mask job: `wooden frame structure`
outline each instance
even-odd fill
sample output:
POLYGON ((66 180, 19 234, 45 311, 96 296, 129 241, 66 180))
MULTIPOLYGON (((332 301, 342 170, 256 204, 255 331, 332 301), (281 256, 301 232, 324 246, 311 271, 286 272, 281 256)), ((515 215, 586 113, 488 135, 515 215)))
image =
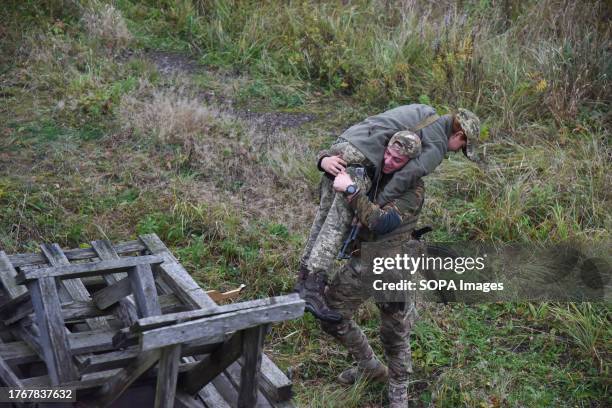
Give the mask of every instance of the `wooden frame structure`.
POLYGON ((79 404, 95 407, 111 407, 121 398, 129 398, 130 391, 138 387, 155 387, 154 407, 291 407, 291 382, 263 352, 264 338, 272 323, 298 318, 303 314, 304 303, 296 294, 222 305, 217 305, 191 277, 156 235, 150 233, 135 240, 114 245, 104 240, 91 242, 91 248, 63 250, 56 244, 41 244, 41 253, 8 255, 0 251, 0 360, 0 382, 6 386, 24 388, 57 386, 76 389, 79 404))

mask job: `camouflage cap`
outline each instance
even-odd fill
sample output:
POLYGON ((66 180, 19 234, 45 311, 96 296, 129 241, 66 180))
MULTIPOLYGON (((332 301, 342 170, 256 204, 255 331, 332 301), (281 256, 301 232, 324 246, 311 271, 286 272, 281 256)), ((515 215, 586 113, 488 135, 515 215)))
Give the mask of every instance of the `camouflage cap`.
POLYGON ((405 130, 397 132, 393 135, 389 141, 388 146, 391 146, 395 144, 400 145, 396 147, 400 153, 405 155, 412 159, 418 157, 421 153, 422 148, 421 141, 418 135, 410 131, 405 130))
POLYGON ((476 162, 478 159, 475 150, 479 141, 480 131, 480 119, 472 112, 465 109, 459 108, 456 117, 466 136, 467 141, 465 146, 463 148, 464 155, 469 159, 476 162))

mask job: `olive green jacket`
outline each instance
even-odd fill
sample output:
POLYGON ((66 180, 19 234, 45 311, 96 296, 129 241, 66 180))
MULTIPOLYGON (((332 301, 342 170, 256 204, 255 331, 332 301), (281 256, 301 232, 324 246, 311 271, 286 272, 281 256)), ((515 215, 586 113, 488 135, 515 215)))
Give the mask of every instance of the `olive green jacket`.
MULTIPOLYGON (((362 152, 375 166, 375 180, 379 179, 382 169, 383 155, 388 142, 392 135, 398 131, 411 129, 417 126, 421 121, 435 113, 434 109, 428 105, 418 104, 411 104, 398 107, 368 118, 346 130, 339 138, 346 140, 362 152)), ((432 124, 416 132, 421 138, 423 150, 419 157, 411 160, 401 169, 394 174, 392 179, 377 197, 377 203, 383 205, 400 197, 415 184, 418 179, 430 173, 441 163, 448 149, 448 138, 452 132, 452 115, 444 115, 432 124)))

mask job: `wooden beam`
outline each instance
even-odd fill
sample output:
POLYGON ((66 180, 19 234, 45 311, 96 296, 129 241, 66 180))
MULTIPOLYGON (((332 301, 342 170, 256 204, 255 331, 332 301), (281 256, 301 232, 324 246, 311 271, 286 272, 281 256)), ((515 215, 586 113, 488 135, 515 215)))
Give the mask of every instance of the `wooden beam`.
POLYGON ((14 388, 23 388, 23 384, 15 374, 7 362, 0 356, 0 378, 2 381, 4 386, 14 388))
POLYGON ((300 299, 275 305, 264 306, 200 319, 142 332, 141 343, 142 350, 149 350, 159 347, 191 341, 206 342, 217 342, 222 341, 225 334, 233 331, 242 330, 263 324, 290 320, 302 316, 304 311, 304 302, 300 299))
MULTIPOLYGON (((237 360, 225 370, 225 373, 232 384, 237 391, 237 393, 239 392, 241 379, 241 367, 237 360)), ((269 408, 273 407, 264 394, 260 388, 257 393, 257 398, 255 404, 255 408, 269 408)))
POLYGON ((179 322, 183 322, 205 317, 211 316, 259 307, 277 305, 294 302, 300 299, 298 294, 291 294, 282 296, 235 303, 219 306, 212 309, 203 309, 191 310, 183 312, 173 313, 139 319, 131 328, 134 332, 139 332, 174 324, 179 322))
POLYGON ((91 401, 98 407, 107 407, 117 398, 135 381, 146 371, 154 365, 159 359, 161 354, 159 349, 155 350, 149 351, 140 354, 136 360, 126 367, 118 371, 101 389, 91 401))
POLYGON ((112 306, 131 294, 132 292, 130 281, 127 277, 123 279, 115 282, 93 294, 93 301, 98 308, 104 310, 112 306))
MULTIPOLYGON (((261 368, 259 378, 259 384, 261 389, 268 398, 273 402, 280 402, 289 400, 293 397, 292 388, 292 382, 288 378, 274 363, 265 353, 262 355, 261 368)), ((239 358, 238 363, 243 364, 243 359, 239 358)))
POLYGON ((0 281, 2 284, 4 290, 11 300, 25 295, 27 291, 26 288, 17 284, 15 278, 16 280, 17 273, 11 262, 8 257, 4 251, 0 251, 0 281))
MULTIPOLYGON (((36 253, 27 253, 23 254, 17 254, 7 255, 10 261, 14 267, 20 267, 28 265, 34 265, 47 263, 46 259, 42 254, 36 253)), ((74 249, 68 249, 63 252, 69 260, 80 260, 96 258, 97 255, 93 248, 78 248, 74 249)), ((112 247, 117 253, 121 255, 134 252, 142 251, 146 247, 138 240, 124 242, 118 243, 112 247)))
POLYGON ((109 274, 127 270, 132 267, 145 264, 152 265, 156 265, 163 262, 162 257, 150 255, 150 256, 125 257, 118 260, 113 260, 76 264, 72 264, 64 266, 22 270, 17 277, 17 283, 22 283, 43 277, 58 277, 62 279, 68 279, 77 278, 95 275, 109 274))
POLYGON ((149 251, 153 254, 163 256, 166 262, 155 268, 160 269, 160 274, 176 295, 185 303, 195 308, 211 309, 217 307, 215 303, 193 279, 172 254, 161 240, 155 234, 139 235, 140 240, 149 251))
MULTIPOLYGON (((207 408, 202 401, 199 396, 194 397, 178 390, 177 391, 175 397, 175 408, 207 408)), ((221 407, 218 405, 213 405, 214 408, 221 407)), ((228 405, 227 408, 231 408, 228 405)))
POLYGON ((134 270, 129 272, 129 279, 136 304, 139 317, 155 316, 161 314, 161 308, 159 303, 153 275, 150 265, 138 265, 134 267, 134 270))
MULTIPOLYGON (((137 320, 138 316, 134 299, 128 292, 127 296, 118 300, 119 304, 116 314, 125 326, 130 326, 137 320)), ((91 242, 93 248, 101 260, 105 260, 120 259, 119 255, 108 240, 99 240, 91 242)), ((119 273, 115 274, 102 276, 107 285, 111 286, 128 277, 125 273, 119 273)))
POLYGON ((181 344, 164 347, 161 351, 160 361, 159 361, 158 367, 155 404, 155 408, 170 408, 174 407, 174 403, 176 392, 179 364, 179 360, 181 353, 181 344))
MULTIPOLYGON (((70 296, 71 300, 80 301, 90 301, 91 298, 89 293, 80 279, 65 279, 60 282, 60 285, 64 287, 70 296)), ((70 263, 58 244, 54 243, 55 244, 42 244, 40 247, 43 253, 53 267, 58 267, 70 265, 70 263)), ((87 325, 93 330, 110 328, 106 320, 102 318, 91 318, 86 320, 87 325)))
POLYGON ((58 385, 78 378, 78 373, 72 361, 72 357, 63 319, 61 315, 59 298, 55 281, 53 277, 43 277, 37 280, 28 282, 28 288, 31 295, 40 334, 39 340, 45 359, 52 385, 58 385))
POLYGON ((198 395, 206 405, 207 407, 222 408, 232 408, 229 404, 217 390, 213 383, 209 383, 201 389, 198 395))
POLYGON ((186 392, 191 395, 195 395, 207 384, 240 356, 242 351, 241 347, 242 343, 242 332, 237 332, 230 338, 221 344, 219 348, 203 359, 199 361, 197 365, 190 370, 182 374, 179 382, 181 385, 181 390, 186 392))
POLYGON ((238 408, 247 408, 254 407, 257 399, 259 388, 259 375, 261 364, 263 345, 266 333, 266 325, 261 325, 245 330, 243 337, 242 347, 242 351, 244 362, 242 366, 240 381, 240 386, 238 398, 238 408))

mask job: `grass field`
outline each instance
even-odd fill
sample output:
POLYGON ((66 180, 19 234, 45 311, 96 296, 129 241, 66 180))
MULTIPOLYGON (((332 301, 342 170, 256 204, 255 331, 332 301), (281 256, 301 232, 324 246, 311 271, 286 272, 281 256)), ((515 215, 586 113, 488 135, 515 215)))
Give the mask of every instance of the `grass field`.
MULTIPOLYGON (((610 7, 606 2, 532 1, 442 1, 430 6, 423 2, 379 0, 328 1, 168 0, 131 1, 11 0, 0 11, 0 248, 8 253, 35 251, 40 242, 57 242, 63 247, 79 247, 94 239, 126 240, 155 231, 205 289, 228 289, 247 283, 245 299, 291 292, 298 259, 317 205, 318 172, 314 164, 315 155, 347 127, 369 115, 404 103, 427 102, 443 114, 460 105, 472 109, 483 119, 481 138, 490 160, 485 170, 453 154, 426 180, 427 200, 421 222, 435 225, 434 239, 530 243, 578 242, 609 246, 611 218, 610 75, 610 7)), ((410 391, 413 407, 603 407, 612 405, 609 389, 611 347, 610 304, 509 303, 426 307, 412 337, 414 369, 410 391)), ((347 389, 335 382, 335 376, 352 363, 344 351, 322 332, 310 315, 276 327, 266 344, 275 361, 293 374, 298 406, 377 407, 386 404, 385 387, 360 383, 347 389)), ((376 308, 368 303, 356 318, 381 354, 376 308)))

